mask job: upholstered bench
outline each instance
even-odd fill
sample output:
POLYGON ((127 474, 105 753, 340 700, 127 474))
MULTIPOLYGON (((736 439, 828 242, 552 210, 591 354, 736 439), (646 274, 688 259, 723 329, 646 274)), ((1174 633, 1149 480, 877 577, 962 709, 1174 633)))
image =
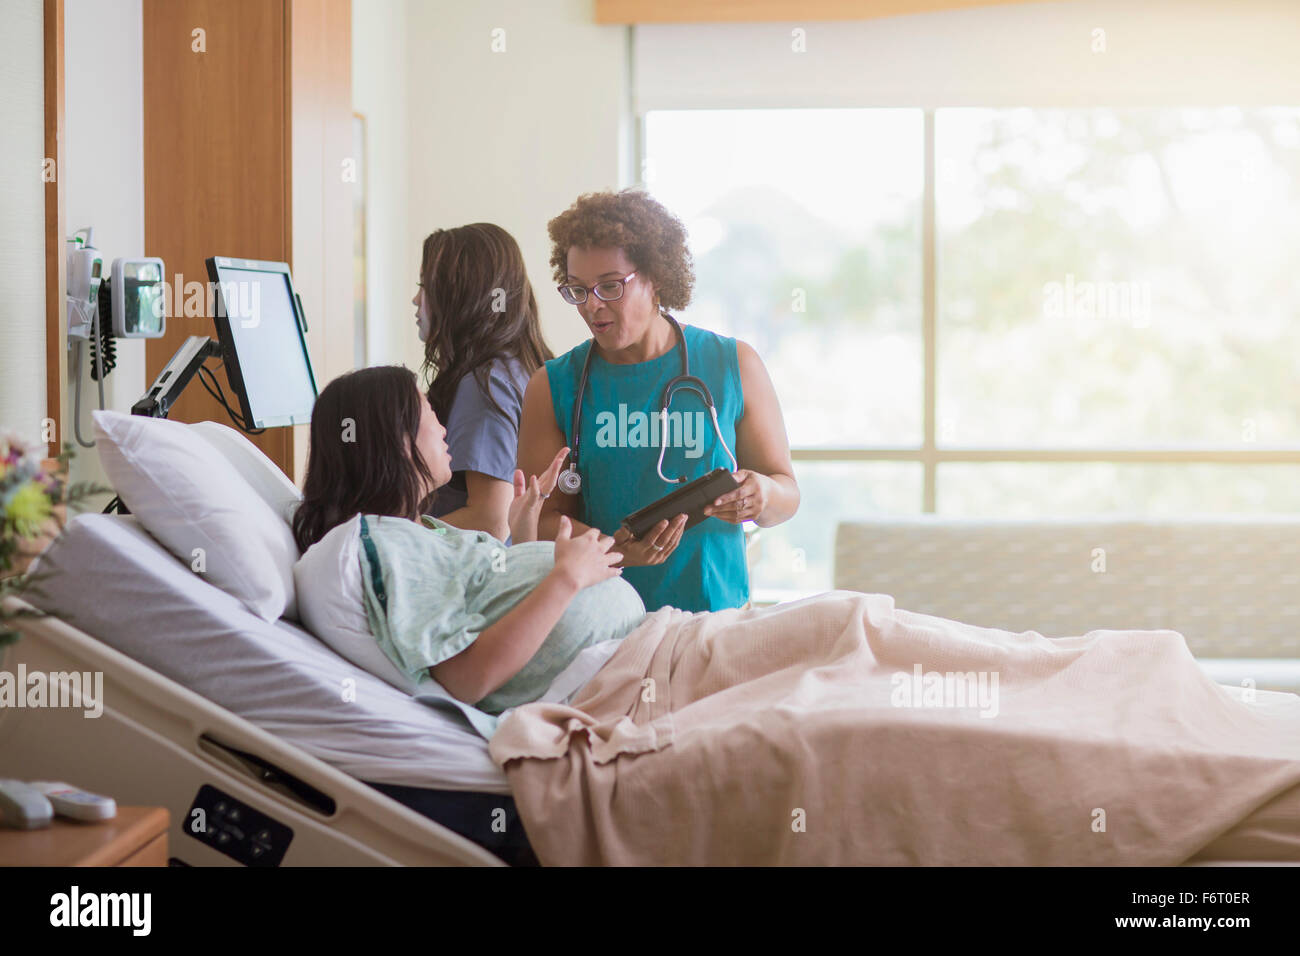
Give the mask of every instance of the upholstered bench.
POLYGON ((1193 653, 1216 682, 1300 693, 1300 516, 1172 519, 968 520, 923 516, 904 519, 854 520, 837 526, 833 583, 835 588, 891 594, 900 608, 1012 631, 1034 630, 1048 637, 1076 635, 1099 629, 1173 629, 1183 634, 1193 653))

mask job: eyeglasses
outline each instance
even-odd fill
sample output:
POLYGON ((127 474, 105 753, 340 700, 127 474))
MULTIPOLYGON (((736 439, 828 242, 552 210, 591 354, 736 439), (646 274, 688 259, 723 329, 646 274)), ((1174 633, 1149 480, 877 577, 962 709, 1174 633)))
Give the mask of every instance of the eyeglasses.
POLYGON ((591 287, 586 287, 576 284, 558 286, 558 290, 567 303, 577 305, 586 302, 589 291, 594 293, 599 300, 608 302, 621 299, 624 294, 626 284, 637 275, 635 271, 620 279, 605 280, 591 287))

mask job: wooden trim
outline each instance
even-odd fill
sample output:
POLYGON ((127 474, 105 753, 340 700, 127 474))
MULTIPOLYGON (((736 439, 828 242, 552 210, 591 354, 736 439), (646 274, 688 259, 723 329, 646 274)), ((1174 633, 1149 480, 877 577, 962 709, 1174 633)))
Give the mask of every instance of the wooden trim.
MULTIPOLYGON (((294 0, 282 0, 282 46, 283 80, 281 89, 282 113, 283 199, 286 211, 283 233, 283 261, 287 262, 294 277, 295 288, 301 300, 304 291, 295 260, 294 249, 295 222, 297 211, 294 189, 295 121, 294 72, 296 65, 294 57, 294 0)), ((283 447, 277 463, 292 482, 301 488, 305 479, 305 438, 302 431, 310 426, 291 426, 283 428, 283 447)), ((313 361, 318 391, 322 386, 322 380, 308 341, 308 352, 313 361)), ((312 327, 312 316, 306 315, 308 329, 312 327)))
MULTIPOLYGON (((308 322, 307 340, 319 388, 354 366, 355 323, 353 309, 353 184, 343 182, 341 163, 352 153, 351 42, 351 0, 285 0, 288 75, 286 112, 290 137, 287 148, 287 193, 292 199, 292 218, 287 222, 289 259, 308 322)), ((305 477, 309 426, 295 426, 288 437, 290 466, 284 470, 299 484, 305 477)))
MULTIPOLYGON (((294 225, 294 170, 293 166, 294 146, 294 117, 293 72, 295 64, 294 55, 294 35, 293 0, 282 0, 282 45, 283 83, 281 91, 283 123, 282 130, 283 180, 283 195, 287 210, 282 236, 283 260, 289 264, 291 271, 296 273, 293 253, 294 225)), ((291 449, 287 449, 289 466, 284 469, 292 478, 291 462, 292 458, 291 449)), ((312 321, 308 318, 309 328, 312 321)))
POLYGON ((66 263, 65 239, 64 142, 65 73, 64 68, 64 0, 44 0, 43 23, 44 69, 44 157, 54 160, 54 179, 45 183, 44 217, 45 221, 46 360, 46 415, 55 422, 54 439, 48 445, 48 455, 53 458, 61 452, 64 399, 67 387, 67 335, 65 315, 66 263))
POLYGON ((595 24, 608 24, 759 22, 791 22, 859 20, 982 7, 1043 2, 1043 0, 595 0, 595 24))
POLYGON ((168 834, 163 832, 116 865, 120 867, 130 868, 135 867, 164 867, 168 865, 169 849, 168 834))

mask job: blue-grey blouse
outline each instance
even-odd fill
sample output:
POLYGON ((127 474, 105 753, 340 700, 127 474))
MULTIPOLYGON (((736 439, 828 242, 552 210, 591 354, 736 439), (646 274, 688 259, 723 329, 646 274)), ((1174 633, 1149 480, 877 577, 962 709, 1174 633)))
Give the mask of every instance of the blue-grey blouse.
POLYGON ((489 369, 489 386, 500 407, 506 412, 504 416, 492 407, 472 372, 459 382, 446 426, 453 479, 439 489, 428 513, 438 518, 465 506, 468 498, 465 472, 472 471, 512 483, 516 465, 523 396, 529 376, 519 358, 495 359, 489 369))

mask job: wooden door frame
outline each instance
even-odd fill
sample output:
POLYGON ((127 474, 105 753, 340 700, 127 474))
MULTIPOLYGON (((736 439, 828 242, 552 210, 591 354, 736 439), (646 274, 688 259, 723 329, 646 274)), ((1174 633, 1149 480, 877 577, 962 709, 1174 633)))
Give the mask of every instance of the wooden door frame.
POLYGON ((65 152, 65 95, 64 0, 43 0, 44 94, 44 153, 46 165, 53 160, 53 177, 44 176, 46 328, 45 344, 46 366, 46 414, 55 424, 53 440, 48 444, 47 454, 52 458, 60 454, 63 438, 65 397, 68 379, 66 357, 67 348, 66 309, 65 192, 63 184, 65 152))

